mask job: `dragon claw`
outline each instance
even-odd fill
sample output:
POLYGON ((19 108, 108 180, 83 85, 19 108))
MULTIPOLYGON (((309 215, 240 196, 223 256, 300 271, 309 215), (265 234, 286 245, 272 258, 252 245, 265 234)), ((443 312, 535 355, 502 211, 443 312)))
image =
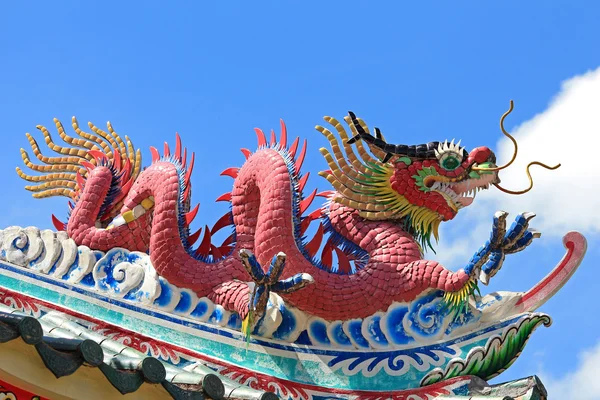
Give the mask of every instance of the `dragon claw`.
POLYGON ((273 286, 271 290, 277 293, 291 293, 296 291, 310 284, 314 283, 314 278, 310 274, 304 273, 300 273, 302 274, 297 274, 287 279, 280 281, 276 282, 273 286))
POLYGON ((494 215, 491 235, 489 241, 474 254, 469 263, 464 270, 467 274, 473 278, 478 278, 484 285, 488 285, 491 278, 499 271, 503 264, 506 254, 512 254, 523 250, 532 243, 534 239, 541 237, 541 232, 529 228, 529 223, 537 214, 528 211, 518 215, 515 220, 507 230, 506 221, 508 213, 504 211, 498 211, 494 215))
POLYGON ((252 252, 246 249, 242 249, 239 253, 240 258, 246 270, 255 284, 254 289, 249 302, 249 316, 252 321, 248 327, 247 334, 254 329, 254 325, 258 323, 266 310, 270 293, 291 293, 301 289, 314 282, 313 277, 306 273, 302 273, 296 274, 291 277, 281 280, 280 279, 284 269, 286 260, 286 254, 281 252, 274 256, 269 267, 269 271, 265 273, 258 261, 252 252))
POLYGON ((509 213, 505 211, 497 211, 494 215, 491 237, 490 238, 490 243, 497 246, 505 235, 506 233, 506 219, 509 213))
POLYGON ((481 271, 479 275, 479 281, 483 283, 483 284, 487 286, 489 284, 489 280, 490 276, 482 271, 481 271))
POLYGON ((529 212, 518 215, 506 234, 503 242, 501 246, 503 250, 511 249, 515 247, 517 243, 522 243, 522 246, 518 246, 521 250, 532 242, 528 240, 521 241, 526 235, 529 237, 528 233, 529 232, 529 223, 536 215, 536 214, 529 212))

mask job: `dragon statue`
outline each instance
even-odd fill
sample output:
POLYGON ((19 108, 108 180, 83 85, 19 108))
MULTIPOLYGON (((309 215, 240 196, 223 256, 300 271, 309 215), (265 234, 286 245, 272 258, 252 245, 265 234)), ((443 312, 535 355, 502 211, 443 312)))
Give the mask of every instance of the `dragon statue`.
MULTIPOLYGON (((436 261, 424 259, 424 252, 438 237, 439 224, 454 219, 458 212, 473 203, 477 193, 493 186, 510 193, 525 193, 531 186, 524 191, 512 192, 500 186, 499 171, 511 164, 516 156, 516 143, 502 125, 511 108, 501 119, 502 130, 515 144, 515 154, 508 164, 498 167, 494 153, 486 146, 468 151, 454 140, 413 145, 387 143, 378 127, 371 132, 365 123, 351 112, 344 119, 347 127, 331 116, 324 119, 333 128, 315 127, 329 141, 331 149, 320 149, 330 169, 318 173, 332 185, 333 191, 303 193, 310 173, 300 173, 306 152, 306 140, 300 151, 299 139, 289 140, 283 120, 279 137, 271 130, 270 137, 257 128, 258 149, 254 152, 242 148, 246 160, 240 168, 227 168, 222 174, 234 178, 232 190, 216 199, 230 203, 231 209, 213 225, 192 233, 189 227, 199 211, 199 204, 192 208, 190 179, 194 165, 194 152, 189 156, 177 134, 174 150, 165 142, 163 154, 151 147, 152 163, 143 170, 140 149, 135 149, 130 139, 116 133, 109 122, 105 131, 90 123, 90 132, 83 131, 74 117, 71 123, 78 137, 68 136, 59 120, 54 119, 58 135, 68 146, 56 144, 46 127, 39 126, 48 147, 59 156, 43 156, 35 139, 27 133, 34 155, 44 165, 34 164, 25 150, 20 149, 26 167, 42 174, 30 175, 17 167, 18 176, 33 183, 26 187, 37 198, 68 196, 70 209, 67 223, 52 216, 55 227, 80 246, 105 253, 117 248, 148 254, 155 272, 174 286, 187 290, 240 317, 246 337, 259 332, 261 323, 277 301, 302 314, 325 323, 366 319, 391 309, 396 304, 415 304, 424 299, 438 299, 428 318, 451 315, 445 326, 449 334, 459 319, 472 320, 481 304, 478 283, 486 285, 502 266, 506 256, 527 248, 540 233, 528 227, 534 213, 522 213, 508 226, 506 212, 495 213, 490 237, 460 271, 451 271, 436 261), (233 232, 221 244, 214 243, 215 233, 229 226, 233 232), (317 195, 326 199, 321 207, 308 211, 317 195)), ((504 364, 482 378, 488 378, 504 368, 504 364)), ((345 327, 340 337, 351 336, 351 329, 345 327)), ((550 321, 534 314, 537 323, 550 321)), ((532 162, 550 169, 559 168, 532 162)), ((352 344, 361 343, 353 335, 352 344)), ((335 327, 326 331, 331 337, 335 327)))

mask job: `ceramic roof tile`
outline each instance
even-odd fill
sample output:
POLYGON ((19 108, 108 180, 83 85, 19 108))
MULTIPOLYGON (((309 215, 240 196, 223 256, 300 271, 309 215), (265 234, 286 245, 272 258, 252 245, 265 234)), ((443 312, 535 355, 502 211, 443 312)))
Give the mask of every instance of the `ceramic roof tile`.
POLYGON ((198 364, 190 368, 183 369, 149 356, 125 345, 87 329, 63 314, 56 312, 51 312, 37 319, 26 315, 9 307, 0 305, 0 344, 21 337, 27 344, 34 345, 47 368, 57 377, 69 375, 75 372, 83 365, 99 368, 111 384, 123 394, 135 391, 145 382, 151 384, 161 384, 174 399, 189 399, 209 397, 215 399, 273 400, 278 398, 275 394, 247 387, 220 375, 205 365, 198 364))

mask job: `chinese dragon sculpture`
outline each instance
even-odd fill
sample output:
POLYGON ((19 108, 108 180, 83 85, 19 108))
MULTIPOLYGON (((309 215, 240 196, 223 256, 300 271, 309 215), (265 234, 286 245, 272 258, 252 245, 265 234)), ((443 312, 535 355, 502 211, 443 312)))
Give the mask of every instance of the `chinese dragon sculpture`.
MULTIPOLYGON (((240 168, 229 168, 222 172, 234 179, 232 190, 216 199, 230 203, 231 209, 213 225, 192 233, 189 227, 200 209, 192 206, 190 177, 195 163, 177 136, 174 150, 165 143, 163 154, 151 147, 152 163, 143 170, 140 150, 116 133, 109 122, 107 132, 90 123, 91 132, 84 132, 74 117, 72 123, 77 137, 69 136, 57 119, 54 124, 65 145, 56 144, 46 128, 39 126, 48 147, 59 156, 44 156, 32 135, 27 135, 35 157, 44 164, 34 164, 25 150, 20 150, 26 167, 42 174, 30 175, 17 167, 18 176, 33 183, 26 187, 37 198, 65 196, 71 199, 68 221, 64 223, 52 215, 54 225, 81 249, 103 255, 119 249, 124 254, 141 254, 148 258, 158 277, 186 293, 238 318, 225 326, 238 330, 247 343, 289 343, 318 353, 320 348, 351 349, 354 355, 324 354, 326 368, 351 377, 360 369, 360 379, 342 384, 283 372, 281 378, 350 393, 373 390, 400 391, 473 375, 489 380, 513 363, 534 327, 551 322, 546 314, 532 312, 569 279, 585 252, 585 240, 577 233, 569 233, 564 240, 569 252, 555 271, 527 293, 500 293, 481 297, 478 283, 487 284, 502 266, 506 256, 524 250, 540 233, 528 227, 534 213, 522 213, 508 226, 506 211, 494 214, 491 236, 461 269, 453 272, 434 260, 424 259, 424 251, 438 238, 439 223, 452 220, 461 209, 470 205, 478 192, 494 186, 513 194, 499 185, 499 171, 511 164, 497 167, 495 155, 487 146, 467 151, 457 142, 433 142, 416 145, 391 144, 351 112, 344 118, 348 128, 331 116, 324 119, 334 129, 317 126, 332 148, 320 150, 330 169, 319 173, 335 190, 303 193, 309 174, 300 174, 306 151, 306 140, 300 150, 299 139, 289 140, 283 120, 279 137, 255 128, 259 148, 254 152, 242 148, 246 160, 240 168), (426 348, 408 361, 391 351, 426 348), (232 232, 221 244, 214 243, 215 233, 230 225, 232 232), (325 198, 324 206, 308 211, 316 196, 325 198), (384 386, 381 376, 406 376, 384 386), (468 335, 468 348, 458 349, 468 335), (412 368, 419 373, 409 375, 406 368, 412 368)), ((278 386, 278 393, 285 397, 286 391, 278 386)))

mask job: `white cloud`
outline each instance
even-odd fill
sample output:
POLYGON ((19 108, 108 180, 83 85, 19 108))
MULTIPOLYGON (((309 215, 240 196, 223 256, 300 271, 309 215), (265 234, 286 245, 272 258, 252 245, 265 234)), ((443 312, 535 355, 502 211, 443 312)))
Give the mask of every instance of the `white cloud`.
MULTIPOLYGON (((517 127, 513 132, 519 144, 519 154, 516 162, 510 167, 500 173, 503 184, 509 188, 519 188, 526 187, 528 183, 524 170, 528 162, 538 160, 551 165, 558 163, 563 164, 558 170, 549 171, 536 167, 531 168, 535 184, 533 191, 521 196, 512 196, 496 193, 497 203, 515 210, 532 210, 540 216, 536 223, 546 234, 562 235, 569 230, 577 230, 587 233, 598 232, 600 225, 600 190, 597 186, 600 182, 600 68, 585 74, 575 77, 563 82, 561 90, 545 111, 517 127)), ((512 145, 508 139, 502 139, 498 145, 498 161, 502 163, 510 159, 512 152, 512 145)))
MULTIPOLYGON (((493 188, 480 194, 474 204, 461 212, 455 221, 443 224, 437 259, 446 265, 452 266, 458 262, 464 263, 464 256, 478 249, 471 244, 482 242, 491 226, 491 217, 496 210, 507 210, 513 218, 519 212, 532 211, 538 215, 532 224, 545 235, 560 236, 571 230, 577 230, 587 235, 600 232, 600 68, 564 81, 560 91, 550 103, 546 110, 515 128, 511 132, 518 142, 519 152, 515 163, 499 173, 503 187, 513 190, 520 190, 529 186, 524 167, 531 161, 540 161, 548 165, 563 164, 558 170, 549 171, 535 165, 531 169, 535 187, 527 194, 518 196, 505 194, 493 188), (469 224, 470 237, 461 237, 465 224, 469 224)), ((507 162, 513 154, 513 145, 506 137, 498 142, 495 150, 499 165, 507 162)), ((510 131, 510 115, 504 125, 510 131)))
POLYGON ((573 372, 567 374, 557 379, 547 376, 543 373, 540 374, 541 379, 549 394, 550 398, 576 400, 600 400, 600 342, 595 347, 581 354, 578 368, 573 372))

